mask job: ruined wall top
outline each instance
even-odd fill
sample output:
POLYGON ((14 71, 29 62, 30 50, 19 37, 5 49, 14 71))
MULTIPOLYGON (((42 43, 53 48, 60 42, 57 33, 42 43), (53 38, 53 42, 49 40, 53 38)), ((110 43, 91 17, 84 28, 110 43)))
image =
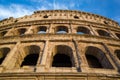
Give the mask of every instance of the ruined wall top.
POLYGON ((102 16, 86 12, 79 11, 75 10, 39 10, 41 11, 36 11, 31 15, 26 15, 22 17, 16 18, 11 17, 0 21, 0 27, 3 26, 9 25, 11 24, 23 22, 35 21, 48 20, 64 20, 62 19, 66 20, 70 20, 85 21, 94 23, 101 24, 109 25, 115 27, 120 25, 115 21, 102 16))

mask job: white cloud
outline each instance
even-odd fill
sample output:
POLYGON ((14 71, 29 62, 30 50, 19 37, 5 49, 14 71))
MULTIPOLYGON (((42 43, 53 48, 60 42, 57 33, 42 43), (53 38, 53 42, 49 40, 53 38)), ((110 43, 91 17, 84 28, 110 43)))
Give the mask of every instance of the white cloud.
POLYGON ((69 9, 67 8, 69 7, 64 4, 55 3, 53 7, 55 9, 69 9))
POLYGON ((13 17, 18 18, 16 17, 21 17, 25 15, 29 15, 33 13, 34 11, 39 10, 43 10, 58 9, 62 9, 62 10, 71 8, 75 6, 75 4, 71 2, 70 1, 69 5, 65 3, 60 2, 60 3, 55 2, 57 3, 50 2, 46 0, 29 0, 32 1, 36 2, 35 6, 30 5, 32 6, 30 6, 17 4, 11 4, 8 6, 0 5, 0 20, 6 18, 13 17))
POLYGON ((39 9, 41 9, 41 8, 44 9, 45 7, 45 11, 47 9, 67 9, 71 8, 75 6, 75 3, 72 1, 67 0, 66 2, 66 0, 60 1, 54 0, 48 1, 50 0, 29 0, 31 1, 37 3, 35 4, 40 4, 40 8, 39 9))
POLYGON ((68 5, 61 3, 56 3, 45 1, 42 3, 41 4, 37 9, 42 10, 57 9, 68 9, 69 7, 73 7, 74 5, 75 4, 68 5))
POLYGON ((120 23, 120 16, 116 16, 118 17, 113 18, 113 20, 118 21, 116 22, 120 23))
POLYGON ((12 5, 5 7, 7 6, 0 5, 0 19, 11 17, 13 16, 14 17, 20 17, 25 15, 29 15, 29 14, 33 13, 33 9, 28 8, 24 6, 15 4, 10 4, 12 5))
POLYGON ((37 9, 39 10, 45 10, 49 9, 45 6, 41 6, 41 7, 37 9))

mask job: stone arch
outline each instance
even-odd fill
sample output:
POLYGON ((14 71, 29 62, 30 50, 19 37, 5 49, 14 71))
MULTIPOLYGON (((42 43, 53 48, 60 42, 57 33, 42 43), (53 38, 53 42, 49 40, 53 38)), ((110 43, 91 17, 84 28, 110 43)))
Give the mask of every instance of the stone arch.
POLYGON ((4 48, 0 48, 0 63, 1 65, 7 55, 10 51, 10 48, 6 47, 2 47, 4 48))
POLYGON ((94 68, 103 68, 101 64, 98 59, 94 56, 92 55, 86 54, 87 62, 88 60, 89 67, 94 68))
POLYGON ((38 34, 45 33, 46 33, 47 29, 47 27, 45 26, 41 26, 37 28, 37 32, 38 34))
POLYGON ((8 31, 4 31, 0 33, 0 36, 3 37, 7 32, 8 31))
POLYGON ((79 16, 75 15, 74 18, 75 19, 79 19, 79 16))
POLYGON ((19 28, 21 29, 17 29, 17 34, 20 35, 24 35, 27 30, 26 28, 19 28))
POLYGON ((80 27, 77 28, 77 34, 90 34, 90 30, 88 28, 80 26, 80 27))
POLYGON ((73 52, 71 48, 71 47, 64 45, 56 45, 53 50, 52 55, 53 53, 52 63, 52 67, 74 67, 75 65, 74 66, 73 52))
POLYGON ((120 61, 120 50, 118 49, 114 51, 115 54, 120 61))
POLYGON ((119 33, 115 33, 118 38, 120 39, 120 34, 119 33))
POLYGON ((37 62, 39 55, 40 51, 40 47, 35 45, 32 45, 24 47, 25 54, 24 59, 21 64, 21 68, 23 66, 34 66, 38 63, 37 62))
POLYGON ((64 26, 57 26, 56 29, 56 33, 68 33, 68 27, 64 26))
POLYGON ((113 67, 107 58, 104 52, 100 49, 96 47, 92 46, 88 46, 86 49, 85 55, 88 63, 89 67, 94 68, 98 68, 109 69, 113 69, 113 67))
POLYGON ((106 32, 108 31, 102 30, 97 30, 98 34, 101 36, 103 36, 110 37, 110 33, 106 32))
POLYGON ((48 18, 49 16, 48 15, 44 15, 43 18, 48 18))

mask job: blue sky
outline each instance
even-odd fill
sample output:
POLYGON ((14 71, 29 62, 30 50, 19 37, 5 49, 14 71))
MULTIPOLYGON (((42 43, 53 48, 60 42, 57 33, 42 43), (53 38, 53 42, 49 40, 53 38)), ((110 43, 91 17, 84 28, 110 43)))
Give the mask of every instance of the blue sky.
POLYGON ((58 9, 67 10, 65 9, 70 10, 78 10, 82 11, 89 12, 100 15, 107 17, 116 21, 120 23, 120 0, 0 0, 0 20, 5 19, 3 18, 7 18, 12 16, 16 18, 19 17, 26 15, 29 15, 33 13, 34 11, 39 10, 49 10, 58 9))

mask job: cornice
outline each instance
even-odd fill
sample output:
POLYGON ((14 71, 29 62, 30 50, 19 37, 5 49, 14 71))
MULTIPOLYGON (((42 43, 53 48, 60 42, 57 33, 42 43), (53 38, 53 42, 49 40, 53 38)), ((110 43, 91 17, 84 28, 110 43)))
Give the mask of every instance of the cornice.
MULTIPOLYGON (((56 14, 58 14, 59 16, 63 16, 63 21, 64 19, 68 20, 68 19, 76 20, 76 19, 73 18, 75 17, 73 16, 77 16, 81 19, 77 19, 78 20, 88 21, 91 22, 99 23, 103 24, 107 23, 108 25, 115 26, 119 26, 119 24, 115 21, 105 17, 98 15, 86 12, 79 11, 75 10, 44 10, 40 11, 36 11, 31 15, 26 15, 24 16, 19 18, 15 18, 11 17, 7 19, 5 19, 1 21, 0 22, 0 26, 4 26, 14 24, 17 22, 26 22, 30 21, 45 20, 50 20, 48 19, 54 20, 55 18, 55 13, 56 14), (46 15, 52 17, 50 18, 45 18, 45 19, 42 17, 46 15), (64 18, 64 16, 67 15, 66 16, 70 15, 69 16, 68 18, 64 18), (61 14, 65 14, 65 15, 60 15, 61 14), (89 19, 93 19, 90 21, 89 20, 89 19), (71 14, 72 17, 70 17, 71 14), (81 18, 83 18, 84 16, 84 19, 81 18)), ((56 18, 56 19, 60 19, 58 18, 56 18)))
POLYGON ((113 42, 114 45, 119 45, 120 47, 119 43, 120 45, 120 40, 118 39, 113 38, 109 37, 106 37, 98 36, 83 34, 85 35, 71 34, 52 34, 46 33, 48 34, 29 34, 22 36, 8 36, 0 38, 0 44, 2 44, 7 43, 5 44, 10 43, 20 42, 18 41, 23 42, 42 42, 47 40, 52 41, 62 41, 63 42, 67 40, 68 41, 72 41, 74 39, 78 41, 78 42, 81 41, 79 42, 83 42, 87 43, 85 42, 90 43, 100 43, 105 42, 107 44, 111 44, 111 46, 113 42))

